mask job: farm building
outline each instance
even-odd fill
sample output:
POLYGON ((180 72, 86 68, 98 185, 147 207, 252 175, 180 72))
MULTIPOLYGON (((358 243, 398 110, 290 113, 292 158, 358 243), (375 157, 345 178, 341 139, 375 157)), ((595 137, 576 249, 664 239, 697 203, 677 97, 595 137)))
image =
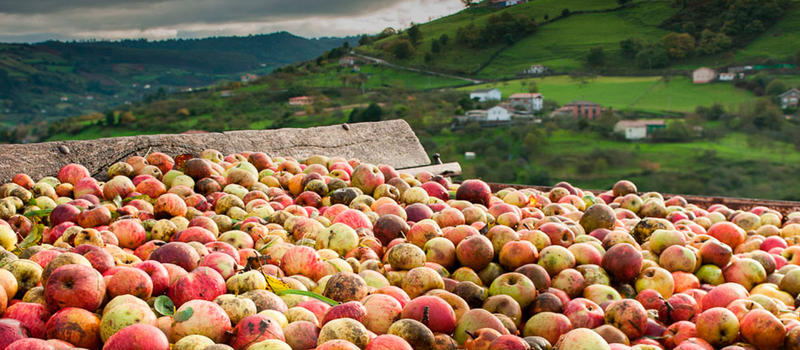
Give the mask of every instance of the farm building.
POLYGON ((499 89, 493 88, 495 89, 483 89, 475 90, 470 93, 470 99, 479 101, 480 102, 484 102, 489 100, 493 100, 498 101, 502 99, 502 95, 499 89))
POLYGON ((793 88, 783 93, 778 96, 780 100, 781 106, 783 109, 790 108, 797 108, 800 104, 800 90, 793 88))
POLYGON ((240 77, 240 81, 243 83, 248 83, 256 80, 258 77, 257 75, 250 73, 246 74, 245 74, 240 77))
POLYGON ((718 78, 719 81, 733 81, 736 77, 736 73, 719 73, 718 78))
POLYGON ((503 8, 517 5, 523 3, 525 3, 529 0, 491 0, 492 7, 493 6, 497 8, 503 8))
POLYGON ((712 69, 706 67, 702 67, 695 70, 692 75, 693 83, 697 84, 708 83, 713 81, 716 79, 717 75, 716 71, 712 69))
POLYGON ((513 112, 503 106, 496 106, 488 110, 487 121, 510 121, 512 116, 513 112))
POLYGON ((593 119, 605 111, 605 109, 599 104, 587 101, 574 101, 567 104, 557 110, 553 112, 553 115, 562 114, 566 114, 571 115, 575 117, 580 117, 588 119, 593 119))
POLYGON ((289 99, 289 105, 296 106, 300 106, 309 105, 313 103, 313 97, 307 96, 296 96, 298 97, 293 97, 289 99))
POLYGON ((344 56, 339 59, 339 65, 342 66, 353 66, 356 64, 357 60, 355 57, 351 56, 344 56))
POLYGON ((657 119, 659 120, 623 120, 618 122, 614 127, 614 132, 617 133, 624 134, 626 140, 637 140, 646 138, 652 135, 655 130, 662 129, 666 127, 664 120, 657 119))
POLYGON ((540 111, 543 106, 543 96, 539 93, 517 93, 510 96, 509 99, 510 102, 513 107, 521 106, 530 111, 540 111))

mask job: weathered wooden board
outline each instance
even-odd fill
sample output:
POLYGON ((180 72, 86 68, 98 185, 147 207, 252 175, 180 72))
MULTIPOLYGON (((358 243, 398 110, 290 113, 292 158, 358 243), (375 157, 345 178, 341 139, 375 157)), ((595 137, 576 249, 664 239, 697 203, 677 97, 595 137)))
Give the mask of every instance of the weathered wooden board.
POLYGON ((62 166, 69 163, 79 163, 87 167, 93 175, 102 178, 110 165, 133 155, 144 155, 148 152, 163 152, 173 156, 186 153, 199 154, 202 150, 212 148, 227 153, 247 151, 261 151, 273 156, 289 156, 301 158, 316 154, 357 158, 363 161, 378 164, 388 164, 398 168, 418 167, 430 164, 428 156, 410 126, 403 119, 370 123, 361 123, 300 129, 292 128, 269 130, 249 130, 218 133, 149 135, 80 141, 64 141, 30 144, 0 145, 0 181, 9 181, 16 173, 25 172, 35 179, 55 175, 62 166))

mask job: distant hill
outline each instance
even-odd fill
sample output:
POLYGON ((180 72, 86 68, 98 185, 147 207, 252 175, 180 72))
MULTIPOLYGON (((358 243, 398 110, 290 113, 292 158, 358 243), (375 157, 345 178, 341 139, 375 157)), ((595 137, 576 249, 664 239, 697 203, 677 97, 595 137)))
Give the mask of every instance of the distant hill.
POLYGON ((388 30, 379 35, 363 39, 357 50, 362 53, 383 58, 394 63, 473 76, 477 78, 494 79, 514 77, 533 65, 545 65, 552 71, 565 74, 577 70, 619 75, 639 74, 660 75, 665 71, 690 69, 702 65, 722 66, 727 64, 796 61, 800 59, 796 43, 800 29, 800 0, 771 0, 759 1, 735 0, 531 0, 526 3, 501 9, 493 7, 486 1, 451 15, 396 32, 388 30), (594 48, 603 48, 598 61, 589 62, 589 51, 594 48), (666 45, 664 37, 674 32, 671 45, 666 45), (627 51, 621 43, 630 39, 627 51), (410 41, 411 47, 403 46, 410 41))
POLYGON ((128 102, 136 102, 149 95, 156 94, 162 88, 169 91, 206 86, 225 79, 239 80, 242 73, 265 74, 280 66, 314 58, 333 48, 342 46, 346 42, 354 42, 354 38, 331 38, 307 39, 285 32, 241 37, 220 37, 201 39, 179 39, 160 41, 135 40, 113 41, 66 42, 53 41, 33 44, 0 44, 0 126, 13 124, 20 121, 45 120, 97 111, 128 102))

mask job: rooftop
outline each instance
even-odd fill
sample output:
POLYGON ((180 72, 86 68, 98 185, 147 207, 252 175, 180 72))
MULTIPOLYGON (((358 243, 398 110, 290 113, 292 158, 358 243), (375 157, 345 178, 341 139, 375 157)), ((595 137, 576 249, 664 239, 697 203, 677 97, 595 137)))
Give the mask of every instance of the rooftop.
POLYGON ((654 119, 652 120, 622 120, 617 123, 616 126, 625 128, 630 127, 644 127, 652 125, 665 125, 665 121, 661 119, 654 119))
POLYGON ((540 93, 517 93, 512 95, 511 94, 510 98, 535 98, 540 97, 543 95, 540 93))

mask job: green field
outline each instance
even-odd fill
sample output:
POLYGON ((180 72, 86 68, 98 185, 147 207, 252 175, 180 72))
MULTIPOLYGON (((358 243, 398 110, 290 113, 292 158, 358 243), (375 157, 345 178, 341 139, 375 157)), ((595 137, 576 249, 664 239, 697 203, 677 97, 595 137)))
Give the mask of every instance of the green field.
MULTIPOLYGON (((517 166, 505 167, 513 173, 506 176, 507 171, 485 173, 486 164, 496 163, 498 155, 490 150, 470 147, 460 134, 439 135, 427 140, 423 137, 423 144, 440 151, 444 160, 460 162, 466 177, 480 176, 495 182, 520 182, 530 172, 545 171, 550 180, 526 182, 533 185, 552 185, 559 181, 566 181, 586 189, 608 189, 619 179, 628 179, 637 183, 640 191, 657 191, 667 193, 738 196, 751 198, 798 199, 800 195, 797 178, 791 174, 795 163, 800 162, 800 154, 791 144, 766 140, 762 137, 735 132, 715 141, 699 141, 679 143, 638 143, 614 140, 592 133, 558 130, 549 135, 547 144, 525 163, 509 162, 517 166), (468 161, 462 154, 466 151, 476 152, 476 158, 468 161)), ((491 143, 507 139, 509 131, 501 128, 481 130, 480 136, 491 143)), ((518 149, 520 140, 509 140, 512 150, 518 149)), ((513 156, 509 154, 509 160, 523 155, 519 154, 513 156)))
POLYGON ((783 19, 736 54, 736 60, 741 62, 750 61, 767 58, 777 58, 784 59, 798 53, 798 47, 797 43, 800 43, 800 1, 794 0, 792 6, 793 7, 784 14, 783 19))
POLYGON ((665 2, 646 2, 630 8, 608 13, 577 14, 540 27, 538 32, 522 40, 503 52, 488 66, 479 73, 480 77, 510 76, 521 72, 533 64, 542 64, 554 70, 563 72, 579 68, 583 65, 583 59, 591 47, 602 46, 606 53, 607 58, 618 64, 622 64, 619 52, 619 42, 631 37, 637 37, 650 42, 659 40, 669 31, 656 27, 676 11, 665 2))
MULTIPOLYGON (((438 19, 434 21, 419 25, 423 37, 417 49, 418 53, 415 57, 403 63, 418 66, 426 66, 422 53, 430 51, 431 42, 446 34, 451 40, 451 44, 434 56, 433 64, 439 69, 464 73, 473 72, 490 59, 491 56, 504 46, 494 43, 480 49, 467 49, 454 43, 458 28, 465 27, 471 23, 479 27, 484 26, 492 14, 500 14, 498 10, 488 7, 478 7, 464 10, 458 13, 438 19)), ((612 9, 619 6, 616 1, 610 0, 536 0, 502 10, 515 15, 526 15, 539 23, 544 22, 546 14, 550 20, 561 15, 562 9, 568 9, 572 11, 588 11, 612 9)), ((371 54, 380 54, 382 45, 395 40, 396 35, 376 42, 369 46, 360 46, 359 50, 371 54)), ((541 26, 540 30, 549 24, 541 26)))
POLYGON ((563 104, 576 100, 587 100, 620 110, 632 109, 653 112, 691 112, 698 106, 707 106, 717 103, 730 107, 755 99, 754 95, 746 90, 738 89, 728 83, 720 83, 697 85, 693 84, 688 77, 673 77, 666 81, 659 77, 605 77, 589 78, 584 82, 565 76, 548 76, 550 77, 515 80, 504 82, 479 85, 460 88, 465 91, 481 88, 499 88, 505 99, 513 93, 529 91, 529 82, 534 82, 545 98, 563 104))

